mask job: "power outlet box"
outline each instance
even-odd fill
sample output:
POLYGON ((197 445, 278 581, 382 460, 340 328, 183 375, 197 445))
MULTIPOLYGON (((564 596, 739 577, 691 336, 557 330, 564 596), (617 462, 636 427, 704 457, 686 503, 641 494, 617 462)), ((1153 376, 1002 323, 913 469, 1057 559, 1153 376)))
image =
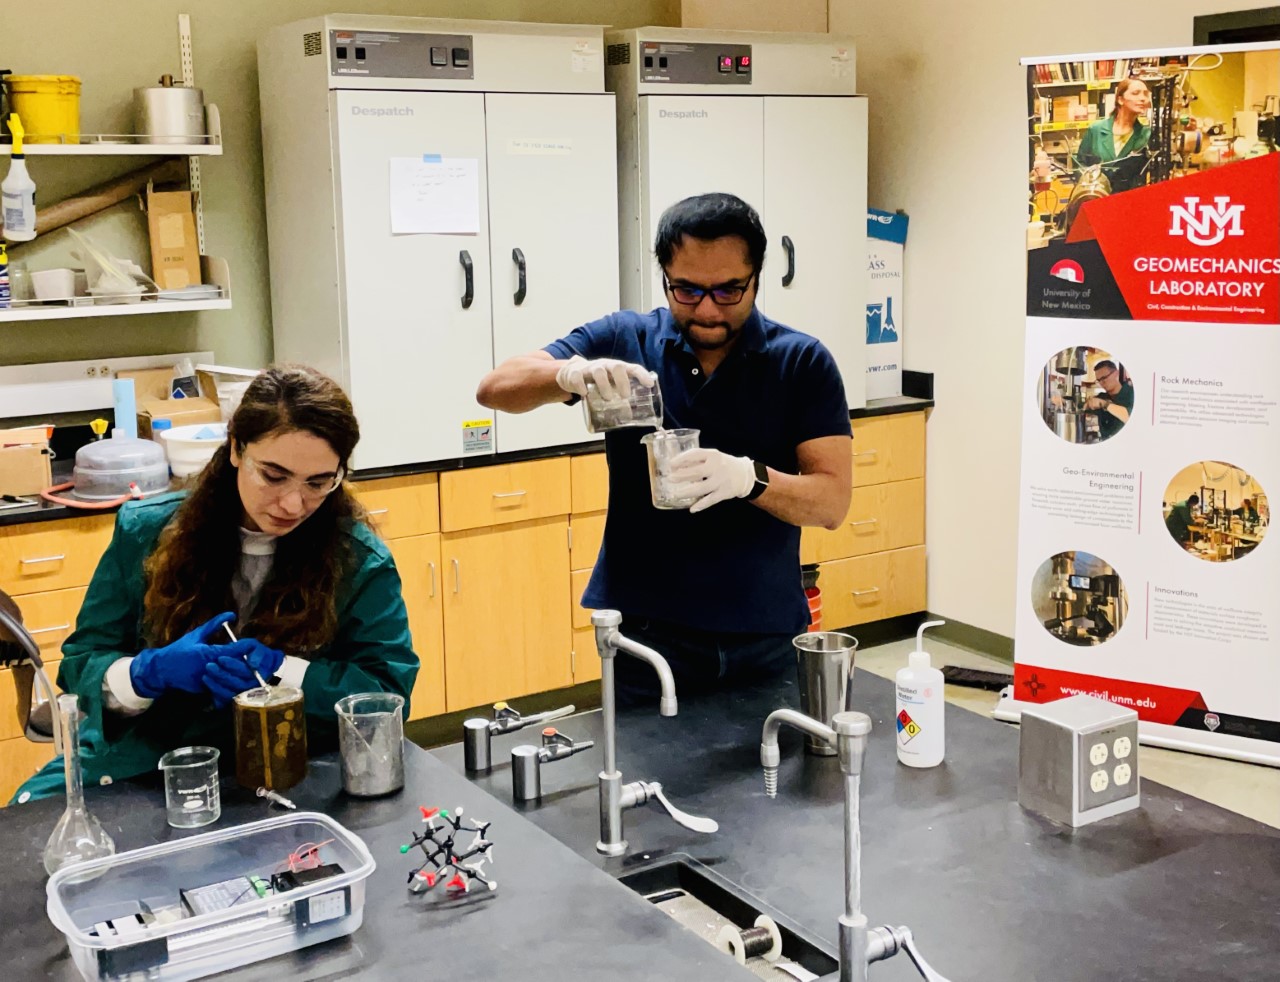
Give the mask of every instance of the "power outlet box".
POLYGON ((1140 806, 1140 791, 1137 754, 1138 736, 1137 712, 1091 696, 1079 695, 1023 709, 1021 721, 1019 771, 1019 802, 1024 808, 1075 828, 1140 806))

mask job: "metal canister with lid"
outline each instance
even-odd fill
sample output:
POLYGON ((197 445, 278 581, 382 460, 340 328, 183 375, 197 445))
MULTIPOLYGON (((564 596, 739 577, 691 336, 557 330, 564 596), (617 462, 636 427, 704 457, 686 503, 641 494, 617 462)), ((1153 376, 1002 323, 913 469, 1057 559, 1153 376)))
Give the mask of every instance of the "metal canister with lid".
POLYGON ((173 76, 167 74, 162 76, 156 86, 135 88, 134 93, 136 132, 148 138, 147 142, 158 144, 186 144, 203 142, 206 135, 205 108, 202 90, 175 83, 173 76))

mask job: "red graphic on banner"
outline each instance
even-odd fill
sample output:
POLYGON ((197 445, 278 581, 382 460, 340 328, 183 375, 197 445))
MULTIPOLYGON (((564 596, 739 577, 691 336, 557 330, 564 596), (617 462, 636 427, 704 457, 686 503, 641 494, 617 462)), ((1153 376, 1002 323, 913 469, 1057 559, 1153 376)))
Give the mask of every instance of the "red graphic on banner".
POLYGON ((1090 695, 1136 711, 1140 719, 1173 726, 1189 707, 1208 711, 1201 692, 1057 670, 1017 663, 1014 672, 1015 698, 1025 702, 1045 703, 1074 695, 1090 695))
POLYGON ((1068 243, 1096 239, 1134 319, 1280 325, 1280 194, 1280 154, 1273 153, 1084 203, 1067 239, 1068 243))

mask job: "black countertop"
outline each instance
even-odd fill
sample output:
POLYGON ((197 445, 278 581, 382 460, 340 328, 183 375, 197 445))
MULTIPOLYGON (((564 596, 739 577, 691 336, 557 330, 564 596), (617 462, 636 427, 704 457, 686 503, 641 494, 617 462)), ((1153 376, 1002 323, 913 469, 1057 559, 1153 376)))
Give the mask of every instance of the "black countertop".
MULTIPOLYGON (((500 454, 468 457, 425 463, 370 469, 354 472, 350 478, 356 482, 392 477, 441 472, 533 460, 598 453, 603 453, 603 443, 598 440, 589 443, 500 454)), ((104 514, 113 514, 116 509, 79 509, 46 501, 36 496, 28 496, 33 502, 29 507, 0 507, 0 527, 35 523, 104 514)), ((869 401, 867 407, 850 411, 851 419, 924 411, 934 406, 934 399, 899 396, 869 401)), ((69 471, 64 469, 61 475, 55 475, 55 480, 70 480, 69 471)))
MULTIPOLYGON (((522 982, 561 982, 574 976, 588 982, 694 979, 707 982, 748 982, 752 977, 643 900, 419 748, 406 744, 406 790, 383 800, 359 801, 342 795, 336 762, 329 757, 313 761, 307 780, 287 793, 301 809, 325 812, 365 840, 378 866, 367 882, 363 926, 352 935, 220 975, 219 979, 250 980, 359 978, 394 981, 435 977, 466 982, 518 979, 522 982), (465 809, 465 816, 493 823, 495 894, 450 908, 436 908, 407 892, 406 878, 417 854, 401 855, 398 847, 420 828, 419 804, 465 809)), ((0 977, 18 982, 35 979, 80 980, 63 938, 46 917, 42 851, 65 802, 61 797, 0 810, 0 827, 8 859, 0 910, 6 942, 0 957, 0 977)), ((86 791, 89 807, 113 837, 119 851, 269 817, 268 805, 223 779, 223 815, 216 824, 187 834, 167 827, 161 787, 155 782, 125 782, 86 791)))
MULTIPOLYGON (((1142 782, 1142 808, 1074 831, 1025 814, 1017 804, 1018 729, 950 705, 947 709, 947 760, 937 769, 913 770, 896 763, 892 683, 862 672, 857 679, 857 706, 874 720, 862 785, 863 907, 872 924, 909 925, 932 967, 954 982, 1117 982, 1252 980, 1272 982, 1280 977, 1280 831, 1154 783, 1142 782)), ((520 807, 523 814, 582 856, 615 875, 668 853, 687 852, 835 947, 837 915, 842 911, 842 779, 836 759, 805 756, 797 732, 784 728, 778 799, 764 797, 758 750, 762 720, 778 705, 799 705, 793 682, 683 701, 677 718, 660 718, 656 708, 621 712, 618 762, 624 781, 659 780, 676 807, 720 821, 720 833, 705 837, 679 827, 653 805, 623 813, 629 855, 614 860, 597 855, 601 717, 598 711, 554 724, 575 739, 596 739, 596 749, 542 767, 542 803, 520 807)), ((510 748, 539 740, 532 729, 494 739, 494 773, 475 782, 506 802, 511 800, 510 748)), ((919 977, 902 957, 871 967, 873 982, 908 982, 919 977)), ((436 750, 440 758, 461 771, 461 746, 436 750)))

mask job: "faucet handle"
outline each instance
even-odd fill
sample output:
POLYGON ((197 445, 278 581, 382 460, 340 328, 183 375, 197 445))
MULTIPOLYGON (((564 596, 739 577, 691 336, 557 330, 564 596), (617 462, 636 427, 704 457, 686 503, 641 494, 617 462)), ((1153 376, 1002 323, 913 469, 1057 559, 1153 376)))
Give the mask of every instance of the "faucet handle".
POLYGON ((695 816, 687 813, 673 805, 663 792, 661 783, 655 782, 642 782, 637 782, 645 796, 645 800, 651 800, 656 799, 661 805, 676 822, 689 829, 700 833, 709 834, 717 832, 719 828, 718 822, 710 818, 695 816))

